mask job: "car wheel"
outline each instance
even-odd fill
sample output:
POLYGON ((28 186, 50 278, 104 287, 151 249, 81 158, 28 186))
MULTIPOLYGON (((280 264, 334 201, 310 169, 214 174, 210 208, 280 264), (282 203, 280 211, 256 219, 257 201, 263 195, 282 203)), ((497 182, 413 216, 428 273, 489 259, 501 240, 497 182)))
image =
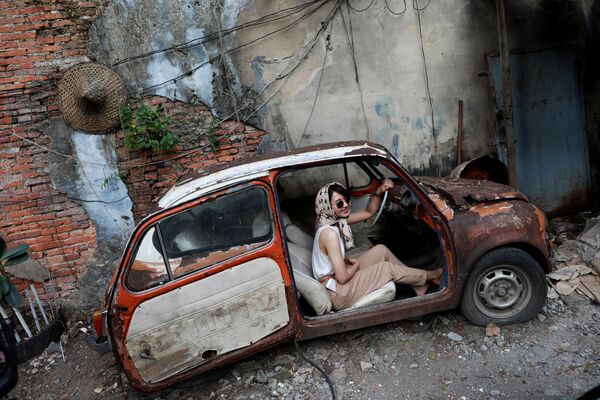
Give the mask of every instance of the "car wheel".
POLYGON ((534 258, 524 251, 514 248, 502 248, 489 252, 477 261, 470 274, 465 286, 462 297, 461 310, 464 316, 476 325, 485 325, 492 322, 499 324, 508 324, 522 322, 532 319, 540 312, 546 300, 547 290, 544 271, 534 258))

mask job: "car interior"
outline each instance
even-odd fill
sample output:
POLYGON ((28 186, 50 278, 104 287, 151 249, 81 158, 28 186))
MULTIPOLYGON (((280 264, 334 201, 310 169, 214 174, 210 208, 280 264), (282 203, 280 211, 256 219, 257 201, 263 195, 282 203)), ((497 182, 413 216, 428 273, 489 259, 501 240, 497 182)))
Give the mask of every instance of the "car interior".
MULTIPOLYGON (((437 231, 420 217, 426 210, 397 174, 380 161, 361 158, 355 161, 293 170, 282 173, 277 179, 277 193, 287 245, 302 314, 309 319, 334 312, 325 287, 313 277, 311 265, 312 251, 315 222, 314 200, 319 188, 332 181, 340 182, 351 191, 352 212, 364 209, 370 200, 370 195, 382 179, 389 178, 395 183, 387 197, 380 216, 364 222, 352 225, 355 247, 346 253, 348 257, 355 257, 375 245, 384 244, 404 263, 410 267, 428 270, 443 267, 444 272, 440 288, 432 287, 428 293, 436 292, 445 286, 447 271, 444 252, 437 231)), ((414 291, 408 286, 389 282, 382 287, 368 294, 351 307, 340 312, 347 312, 360 308, 415 297, 414 291)))

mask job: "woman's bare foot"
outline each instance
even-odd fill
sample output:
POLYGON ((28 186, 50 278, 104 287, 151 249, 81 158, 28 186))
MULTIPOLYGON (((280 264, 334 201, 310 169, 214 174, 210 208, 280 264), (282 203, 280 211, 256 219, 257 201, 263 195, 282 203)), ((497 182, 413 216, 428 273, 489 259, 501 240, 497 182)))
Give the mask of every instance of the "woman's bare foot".
POLYGON ((442 272, 443 272, 442 268, 438 268, 438 269, 427 271, 427 281, 428 281, 438 286, 439 286, 441 282, 442 272))
POLYGON ((413 286, 413 290, 415 291, 416 296, 421 296, 426 294, 428 289, 429 289, 429 285, 430 284, 426 283, 423 285, 417 286, 413 286))

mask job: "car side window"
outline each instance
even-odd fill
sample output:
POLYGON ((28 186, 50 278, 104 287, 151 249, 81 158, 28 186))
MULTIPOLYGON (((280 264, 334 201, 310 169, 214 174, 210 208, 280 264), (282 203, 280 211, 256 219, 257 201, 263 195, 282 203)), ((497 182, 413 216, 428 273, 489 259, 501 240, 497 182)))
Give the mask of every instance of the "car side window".
POLYGON ((160 250, 160 244, 156 228, 152 227, 145 234, 138 247, 132 264, 126 278, 126 286, 133 291, 139 291, 151 288, 169 280, 168 275, 167 268, 160 250))
POLYGON ((351 162, 346 164, 347 171, 348 177, 349 182, 348 183, 351 190, 365 187, 371 184, 371 177, 361 168, 355 163, 351 162))
POLYGON ((251 187, 206 202, 161 221, 159 224, 170 268, 174 278, 182 276, 258 248, 271 240, 273 230, 266 190, 260 187, 251 187))

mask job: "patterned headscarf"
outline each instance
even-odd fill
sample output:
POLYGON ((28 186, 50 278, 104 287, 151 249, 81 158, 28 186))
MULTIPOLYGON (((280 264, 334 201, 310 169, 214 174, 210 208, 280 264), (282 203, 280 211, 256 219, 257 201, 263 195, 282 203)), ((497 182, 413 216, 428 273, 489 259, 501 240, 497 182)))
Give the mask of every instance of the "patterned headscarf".
POLYGON ((320 188, 315 200, 315 210, 317 218, 317 227, 328 225, 338 225, 343 237, 346 250, 347 250, 354 246, 353 234, 346 218, 339 218, 334 212, 328 193, 329 187, 332 185, 337 184, 343 187, 344 186, 337 182, 332 182, 320 188))

